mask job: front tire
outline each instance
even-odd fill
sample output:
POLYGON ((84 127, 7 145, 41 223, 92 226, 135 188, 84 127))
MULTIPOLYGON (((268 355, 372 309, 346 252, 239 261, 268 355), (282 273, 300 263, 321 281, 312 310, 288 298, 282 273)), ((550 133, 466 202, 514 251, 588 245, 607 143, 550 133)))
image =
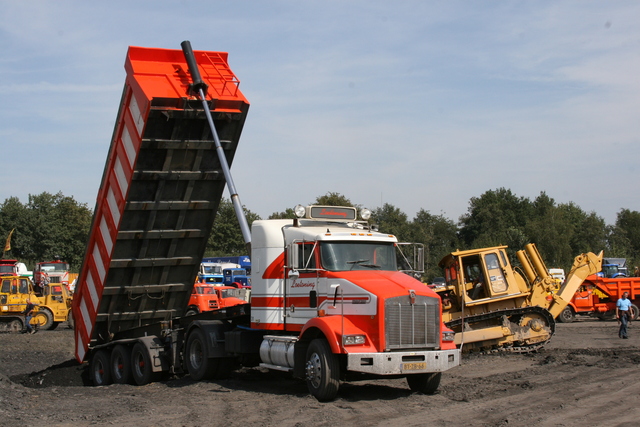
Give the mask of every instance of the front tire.
POLYGON ((328 342, 324 339, 314 339, 309 345, 306 356, 306 380, 309 391, 318 401, 324 402, 333 400, 337 395, 339 387, 340 370, 338 358, 332 353, 328 342))
POLYGON ((113 350, 111 354, 110 363, 111 373, 114 383, 119 384, 132 384, 131 355, 129 348, 125 345, 119 344, 113 350))
POLYGON ((571 323, 573 322, 575 318, 575 314, 570 306, 568 306, 558 315, 557 320, 562 323, 571 323))
POLYGON ((110 366, 110 360, 109 353, 105 350, 101 349, 96 352, 91 359, 90 366, 90 374, 92 382, 94 386, 102 386, 111 384, 112 380, 110 366))
POLYGON ((439 386, 442 374, 439 372, 437 373, 415 374, 411 375, 407 375, 406 379, 410 389, 415 392, 419 392, 425 394, 434 394, 437 390, 439 386))
POLYGON ((41 329, 46 330, 52 329, 54 322, 54 318, 52 312, 46 308, 42 308, 37 312, 33 315, 31 323, 33 325, 38 325, 41 329))

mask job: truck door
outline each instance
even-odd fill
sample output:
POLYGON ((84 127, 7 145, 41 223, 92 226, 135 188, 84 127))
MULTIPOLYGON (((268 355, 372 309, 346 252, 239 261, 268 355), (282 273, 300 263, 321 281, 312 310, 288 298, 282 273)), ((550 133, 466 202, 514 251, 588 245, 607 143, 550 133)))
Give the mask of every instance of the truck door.
POLYGON ((287 293, 285 301, 285 320, 287 324, 302 325, 309 319, 317 316, 318 292, 318 281, 317 256, 316 245, 312 242, 301 242, 291 246, 291 247, 298 251, 296 271, 299 273, 299 277, 287 279, 287 293))

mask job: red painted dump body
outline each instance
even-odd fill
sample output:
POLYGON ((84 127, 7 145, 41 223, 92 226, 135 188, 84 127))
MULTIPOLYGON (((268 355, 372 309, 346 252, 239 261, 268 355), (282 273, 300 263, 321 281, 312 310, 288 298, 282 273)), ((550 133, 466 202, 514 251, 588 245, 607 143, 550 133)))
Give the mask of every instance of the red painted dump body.
MULTIPOLYGON (((77 361, 83 361, 90 347, 122 336, 132 329, 171 320, 184 315, 196 275, 225 185, 225 180, 215 150, 214 140, 200 101, 189 95, 190 74, 182 50, 129 47, 125 66, 127 74, 121 102, 97 200, 87 249, 76 287, 73 307, 77 361)), ((238 88, 239 82, 227 64, 227 53, 194 51, 203 81, 208 85, 207 99, 228 163, 232 163, 249 104, 238 88)))
POLYGON ((629 293, 629 298, 635 305, 640 306, 640 277, 603 278, 593 275, 587 277, 580 289, 576 292, 571 301, 571 306, 576 314, 589 314, 602 315, 615 310, 617 301, 625 291, 629 293))

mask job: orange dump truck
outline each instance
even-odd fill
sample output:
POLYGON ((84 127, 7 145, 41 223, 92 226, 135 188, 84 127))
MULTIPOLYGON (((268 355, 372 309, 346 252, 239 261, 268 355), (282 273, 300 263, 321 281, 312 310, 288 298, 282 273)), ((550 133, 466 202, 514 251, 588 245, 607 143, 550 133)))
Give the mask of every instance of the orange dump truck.
POLYGON ((569 323, 573 321, 577 315, 586 315, 593 316, 604 319, 615 315, 616 303, 625 291, 629 293, 629 298, 632 302, 631 311, 631 316, 632 320, 636 320, 640 314, 640 277, 603 278, 596 275, 589 275, 583 283, 583 284, 574 295, 569 304, 558 317, 559 322, 569 323))
MULTIPOLYGON (((241 228, 252 259, 251 302, 186 316, 196 277, 226 183, 233 200, 238 200, 227 169, 233 159, 249 105, 227 63, 227 53, 195 51, 184 41, 182 50, 130 48, 126 63, 127 79, 100 190, 84 261, 76 286, 73 307, 77 361, 89 361, 89 376, 95 385, 135 382, 141 386, 169 374, 188 374, 195 380, 225 377, 239 364, 283 371, 307 382, 310 393, 322 402, 336 397, 340 382, 367 378, 404 377, 412 390, 430 394, 438 389, 441 373, 460 364, 460 352, 454 345, 454 333, 443 325, 441 300, 436 293, 398 268, 398 238, 368 227, 369 211, 358 214, 356 207, 300 206, 295 209, 297 219, 253 221, 250 232, 241 228)), ((262 164, 266 174, 278 164, 262 164)))

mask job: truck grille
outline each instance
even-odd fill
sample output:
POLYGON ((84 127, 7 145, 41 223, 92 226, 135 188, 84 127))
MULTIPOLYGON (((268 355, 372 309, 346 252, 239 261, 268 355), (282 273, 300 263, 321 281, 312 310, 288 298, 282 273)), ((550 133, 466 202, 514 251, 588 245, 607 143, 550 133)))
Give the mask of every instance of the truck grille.
POLYGON ((387 299, 385 303, 386 350, 421 348, 432 348, 439 347, 440 339, 439 299, 431 297, 416 296, 414 304, 411 304, 409 295, 387 299))
POLYGON ((50 276, 50 283, 61 283, 61 277, 59 276, 50 276))

